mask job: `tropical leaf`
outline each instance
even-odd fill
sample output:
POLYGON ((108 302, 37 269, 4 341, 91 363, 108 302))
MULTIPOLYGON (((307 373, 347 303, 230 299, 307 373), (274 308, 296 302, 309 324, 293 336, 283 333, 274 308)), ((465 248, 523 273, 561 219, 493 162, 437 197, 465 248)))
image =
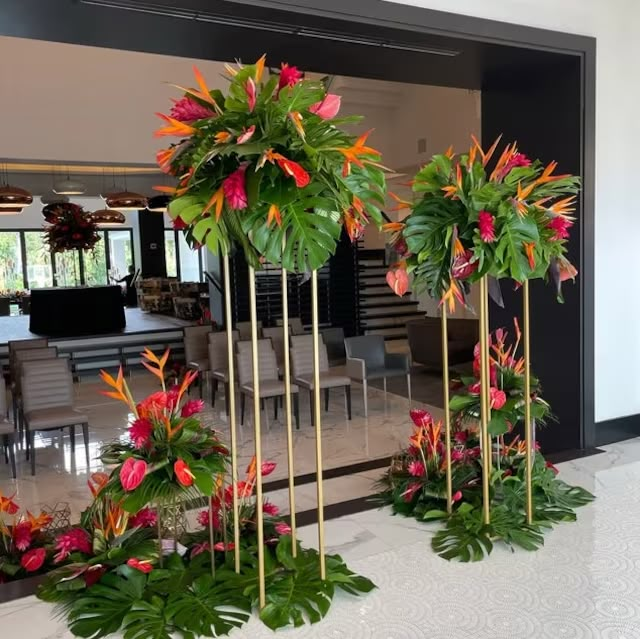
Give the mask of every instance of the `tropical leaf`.
POLYGON ((165 602, 161 597, 153 596, 150 601, 136 601, 131 607, 130 611, 125 616, 122 622, 122 632, 124 639, 171 639, 173 629, 168 622, 165 607, 165 602))

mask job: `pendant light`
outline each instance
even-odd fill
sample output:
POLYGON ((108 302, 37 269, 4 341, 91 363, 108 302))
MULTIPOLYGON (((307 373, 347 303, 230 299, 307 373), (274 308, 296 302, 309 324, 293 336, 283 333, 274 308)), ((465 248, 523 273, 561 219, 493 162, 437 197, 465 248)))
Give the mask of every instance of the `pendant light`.
POLYGON ((53 192, 59 195, 81 195, 85 193, 86 189, 86 185, 78 180, 74 180, 70 178, 68 167, 67 168, 67 175, 66 179, 63 179, 56 182, 53 187, 53 192))
POLYGON ((148 199, 147 211, 155 212, 159 212, 163 213, 167 211, 167 208, 171 200, 171 197, 167 195, 157 195, 148 199))
POLYGON ((22 207, 2 207, 4 208, 0 208, 0 216, 11 215, 19 214, 22 213, 22 207))
POLYGON ((41 203, 44 205, 67 203, 70 201, 68 196, 64 195, 54 194, 56 193, 52 193, 41 196, 41 203))
POLYGON ((117 209, 100 209, 90 214, 90 218, 98 225, 102 227, 109 226, 117 227, 125 223, 125 215, 117 209))
POLYGON ((21 213, 23 208, 29 205, 33 202, 33 197, 31 193, 26 190, 19 187, 12 186, 8 184, 8 175, 5 165, 2 183, 0 186, 0 211, 5 215, 21 213))
MULTIPOLYGON (((135 192, 127 191, 126 172, 123 174, 124 184, 124 190, 111 192, 103 196, 108 208, 116 209, 122 211, 135 211, 147 208, 148 201, 145 196, 135 192)), ((114 178, 114 188, 115 186, 115 176, 114 178)))

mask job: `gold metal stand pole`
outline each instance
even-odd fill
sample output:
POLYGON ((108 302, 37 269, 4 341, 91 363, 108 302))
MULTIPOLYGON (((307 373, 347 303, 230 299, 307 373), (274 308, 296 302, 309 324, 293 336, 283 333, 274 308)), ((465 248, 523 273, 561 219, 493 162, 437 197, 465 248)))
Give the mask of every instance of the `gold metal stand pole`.
POLYGON ((252 350, 252 366, 254 413, 255 458, 256 462, 256 514, 258 557, 259 605, 262 610, 266 604, 265 581, 264 546, 263 507, 262 474, 261 423, 261 413, 258 340, 256 298, 255 275, 255 269, 249 265, 250 311, 252 350))
MULTIPOLYGON (((240 573, 240 533, 239 508, 237 486, 238 479, 236 417, 235 369, 233 345, 232 304, 229 257, 226 253, 223 258, 225 301, 225 321, 227 341, 228 361, 228 391, 231 462, 231 477, 233 497, 232 505, 233 511, 234 550, 235 572, 240 573)), ((224 500, 224 492, 221 500, 224 500)))
POLYGON ((318 515, 318 536, 320 564, 320 577, 324 580, 326 576, 324 541, 324 510, 323 487, 322 448, 321 407, 320 372, 319 349, 319 324, 318 301, 318 279, 317 270, 312 270, 312 322, 314 377, 314 412, 316 447, 316 468, 318 515))
MULTIPOLYGON (((483 302, 485 307, 485 331, 486 335, 485 352, 485 357, 484 364, 486 369, 487 389, 486 393, 487 411, 487 424, 489 424, 491 417, 490 390, 491 386, 491 356, 490 339, 491 331, 490 327, 489 308, 488 281, 487 282, 486 294, 483 298, 483 302)), ((485 437, 488 454, 488 459, 489 477, 492 470, 493 453, 491 436, 487 425, 485 432, 485 437)))
MULTIPOLYGON (((293 441, 291 395, 290 362, 289 339, 288 287, 287 270, 282 267, 282 304, 283 326, 284 370, 285 396, 285 407, 287 442, 288 482, 290 521, 292 544, 292 556, 297 557, 296 528, 295 493, 294 478, 293 441)), ((283 233, 282 250, 283 256, 286 245, 286 239, 283 233)))
POLYGON ((485 524, 490 524, 490 488, 489 483, 491 468, 491 452, 487 442, 487 434, 490 415, 489 390, 489 372, 486 360, 488 355, 488 317, 486 301, 487 295, 487 279, 484 275, 480 280, 480 360, 481 386, 480 401, 481 405, 480 438, 482 449, 482 457, 483 471, 482 475, 483 493, 483 519, 485 524))
POLYGON ((451 429, 449 403, 449 376, 448 353, 448 337, 447 314, 447 308, 446 303, 442 303, 442 310, 441 321, 442 343, 443 388, 444 407, 445 415, 445 444, 446 466, 447 507, 447 512, 451 515, 453 503, 452 493, 451 440, 451 429))
POLYGON ((212 577, 215 577, 215 556, 214 545, 213 514, 214 510, 213 501, 213 496, 210 496, 209 499, 209 541, 211 557, 211 571, 212 577))
POLYGON ((525 467, 526 479, 526 509, 527 523, 531 524, 533 520, 532 470, 533 463, 532 448, 531 396, 530 361, 530 323, 529 292, 529 281, 525 280, 523 284, 523 325, 524 355, 525 363, 524 380, 525 416, 524 420, 526 453, 526 463, 525 467))

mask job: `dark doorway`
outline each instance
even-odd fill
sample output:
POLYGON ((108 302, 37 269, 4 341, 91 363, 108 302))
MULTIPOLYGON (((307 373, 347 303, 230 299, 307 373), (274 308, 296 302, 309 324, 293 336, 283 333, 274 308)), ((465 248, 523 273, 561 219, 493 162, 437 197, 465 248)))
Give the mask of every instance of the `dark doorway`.
MULTIPOLYGON (((537 282, 533 288, 532 311, 534 368, 543 381, 546 395, 560 423, 542 436, 548 452, 593 446, 595 437, 593 401, 593 301, 594 271, 593 267, 595 96, 595 39, 513 25, 373 0, 156 0, 152 3, 134 0, 3 0, 0 4, 0 32, 7 35, 216 60, 255 59, 266 51, 271 62, 284 60, 309 70, 387 80, 483 90, 482 127, 485 142, 503 131, 506 139, 517 139, 525 152, 548 161, 556 158, 562 171, 580 174, 584 182, 570 258, 581 273, 577 285, 567 287, 565 305, 557 306, 553 293, 537 282)), ((493 325, 503 325, 521 310, 518 294, 506 294, 506 310, 493 313, 493 325)))

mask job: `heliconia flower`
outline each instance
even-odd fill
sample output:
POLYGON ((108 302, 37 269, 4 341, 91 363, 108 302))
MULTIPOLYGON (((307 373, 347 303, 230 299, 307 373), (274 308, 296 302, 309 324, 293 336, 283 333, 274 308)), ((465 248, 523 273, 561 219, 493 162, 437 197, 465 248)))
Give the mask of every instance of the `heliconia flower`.
POLYGON ((417 477, 425 476, 426 472, 425 467, 423 463, 419 461, 413 461, 408 464, 407 469, 410 475, 417 477))
POLYGON ((546 227, 554 231, 554 234, 551 238, 551 240, 558 240, 565 239, 569 238, 569 234, 568 229, 573 226, 573 222, 567 218, 561 216, 557 216, 550 220, 546 227))
POLYGON ((257 98, 256 95, 256 86, 253 78, 248 78, 244 85, 245 92, 247 96, 247 101, 250 114, 254 110, 256 103, 257 98))
POLYGON ((280 511, 278 507, 274 504, 268 501, 265 501, 263 505, 263 512, 268 515, 273 516, 278 516, 280 511))
POLYGON ((147 507, 145 507, 129 519, 129 524, 131 527, 152 528, 157 524, 157 511, 147 507))
POLYGON ((266 462, 262 462, 261 469, 261 475, 264 477, 270 475, 275 469, 277 465, 275 462, 271 461, 264 461, 266 462))
POLYGON ((283 88, 295 86, 303 77, 303 73, 298 70, 296 66, 290 66, 286 63, 282 63, 280 72, 277 93, 279 93, 283 88))
POLYGON ((462 492, 459 490, 452 495, 452 500, 454 503, 461 500, 463 495, 462 496, 462 492))
POLYGON ((237 137, 237 144, 242 144, 247 142, 251 139, 254 134, 256 129, 256 125, 252 125, 249 127, 243 129, 243 133, 237 137))
POLYGON ((409 280, 407 272, 404 268, 397 268, 387 272, 386 281, 389 286, 394 292, 397 295, 401 297, 406 293, 409 287, 409 280))
POLYGON ((120 470, 119 476, 121 484, 124 490, 128 492, 135 490, 143 481, 146 475, 147 469, 147 464, 144 460, 136 459, 133 457, 128 457, 123 464, 120 470))
POLYGON ((136 558, 131 558, 125 563, 129 566, 143 573, 148 574, 153 570, 153 566, 151 560, 140 560, 136 558))
POLYGON ((310 175, 300 164, 283 157, 279 157, 276 161, 283 172, 287 175, 294 178, 295 183, 298 188, 304 188, 310 183, 310 175))
POLYGON ((17 513, 19 509, 19 507, 17 503, 12 500, 14 496, 8 497, 4 497, 0 492, 0 511, 8 514, 13 515, 17 513))
POLYGON ((423 409, 412 409, 410 412, 410 416, 414 424, 419 427, 427 427, 433 423, 433 419, 430 413, 423 409))
POLYGON ((82 528, 76 527, 68 530, 58 536, 55 543, 55 548, 58 552, 54 558, 54 562, 58 563, 68 557, 71 552, 80 552, 84 554, 91 554, 92 550, 91 540, 87 531, 82 528))
POLYGON ((501 390, 494 387, 489 388, 490 402, 490 408, 498 410, 502 408, 506 402, 506 396, 505 392, 501 390))
POLYGON ((536 246, 535 242, 523 242, 523 247, 528 260, 529 266, 533 271, 536 265, 534 251, 536 246))
POLYGON ((230 141, 232 137, 231 133, 230 133, 226 131, 220 131, 214 135, 214 138, 217 144, 222 144, 226 143, 230 141))
POLYGON ((478 265, 478 261, 474 259, 473 251, 467 249, 461 254, 456 256, 453 261, 451 269, 451 274, 453 278, 460 280, 465 279, 474 273, 477 269, 478 265))
POLYGON ((479 212, 478 219, 478 224, 481 240, 487 243, 491 243, 497 240, 496 239, 494 224, 494 218, 492 214, 484 210, 479 212))
POLYGON ((40 569, 44 563, 46 556, 46 550, 43 548, 35 548, 25 553, 20 559, 21 566, 28 572, 34 572, 40 569))
POLYGON ((275 204, 271 204, 268 211, 267 220, 267 227, 271 228, 271 227, 274 222, 280 227, 282 224, 282 220, 281 213, 279 207, 275 204))
POLYGON ((201 412, 204 408, 204 401, 201 399, 194 399, 185 403, 181 410, 181 416, 186 418, 201 412))
POLYGON ((170 111, 170 116, 178 121, 190 123, 199 120, 210 118, 217 116, 214 112, 188 97, 184 97, 179 100, 174 100, 174 104, 170 111))
POLYGON ((32 539, 32 528, 30 523, 26 521, 22 521, 13 526, 12 533, 14 545, 19 551, 25 551, 31 545, 32 539))
POLYGON ((189 225, 183 220, 179 217, 178 217, 173 220, 173 226, 174 230, 182 230, 188 228, 189 225))
POLYGON ((178 459, 174 464, 174 471, 179 482, 182 486, 188 487, 192 485, 194 480, 194 476, 189 467, 183 459, 178 459))
POLYGON ((361 202, 355 195, 353 201, 353 206, 343 211, 343 223, 351 242, 354 243, 361 238, 366 226, 368 220, 361 202))
POLYGON ((275 530, 277 534, 282 535, 287 535, 291 534, 292 529, 289 525, 283 522, 282 522, 275 525, 275 530))
POLYGON ((310 112, 325 120, 331 119, 335 118, 339 111, 341 106, 341 98, 339 95, 331 94, 327 94, 323 100, 314 104, 309 107, 309 112, 310 112))
POLYGON ((149 419, 145 418, 137 418, 131 425, 128 432, 135 448, 139 449, 143 448, 148 444, 153 432, 153 425, 149 419))
POLYGON ((403 497, 404 501, 408 503, 411 502, 416 492, 422 488, 422 484, 417 482, 409 484, 407 490, 404 491, 401 496, 403 497))
POLYGON ((219 542, 214 545, 214 550, 219 552, 230 551, 234 550, 235 548, 235 543, 231 542, 227 542, 226 547, 225 546, 224 542, 219 542))
POLYGON ((246 209, 248 205, 248 200, 245 182, 245 175, 247 166, 243 165, 230 174, 223 182, 222 186, 227 203, 232 209, 241 210, 246 209))

